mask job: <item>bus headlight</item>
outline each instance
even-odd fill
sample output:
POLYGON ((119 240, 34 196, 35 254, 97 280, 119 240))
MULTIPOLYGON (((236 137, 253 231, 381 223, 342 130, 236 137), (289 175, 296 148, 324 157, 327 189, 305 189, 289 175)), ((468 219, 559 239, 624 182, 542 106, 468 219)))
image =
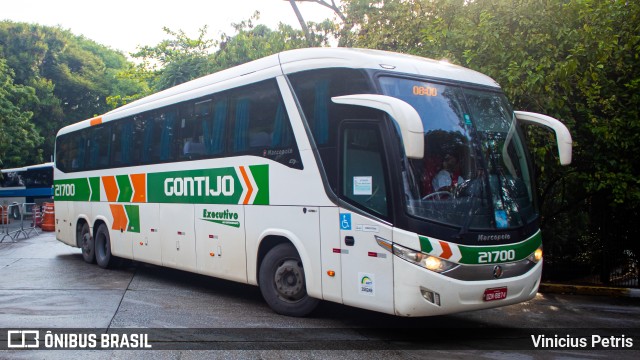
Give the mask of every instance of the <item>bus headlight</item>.
POLYGON ((458 264, 418 251, 407 248, 393 243, 393 254, 405 260, 435 272, 441 273, 452 269, 458 266, 458 264))
POLYGON ((528 260, 534 263, 538 263, 541 259, 542 260, 543 255, 542 244, 541 246, 537 248, 534 252, 527 257, 528 260))

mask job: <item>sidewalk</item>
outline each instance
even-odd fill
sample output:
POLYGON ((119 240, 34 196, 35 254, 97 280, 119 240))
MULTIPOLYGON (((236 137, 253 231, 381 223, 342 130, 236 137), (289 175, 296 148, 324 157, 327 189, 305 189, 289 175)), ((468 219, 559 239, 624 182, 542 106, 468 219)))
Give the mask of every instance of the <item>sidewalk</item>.
POLYGON ((553 293, 577 295, 605 296, 614 297, 621 297, 640 298, 640 289, 604 287, 598 286, 590 286, 578 285, 562 284, 542 283, 539 288, 539 293, 553 293))

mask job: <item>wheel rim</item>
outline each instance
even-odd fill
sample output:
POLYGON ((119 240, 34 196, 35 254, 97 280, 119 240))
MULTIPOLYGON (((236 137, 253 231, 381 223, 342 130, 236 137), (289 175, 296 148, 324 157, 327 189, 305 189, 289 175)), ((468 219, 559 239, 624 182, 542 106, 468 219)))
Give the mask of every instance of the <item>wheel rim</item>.
POLYGON ((290 259, 282 262, 276 270, 274 279, 277 293, 281 299, 292 302, 297 301, 303 298, 305 294, 304 281, 304 272, 298 260, 290 259))

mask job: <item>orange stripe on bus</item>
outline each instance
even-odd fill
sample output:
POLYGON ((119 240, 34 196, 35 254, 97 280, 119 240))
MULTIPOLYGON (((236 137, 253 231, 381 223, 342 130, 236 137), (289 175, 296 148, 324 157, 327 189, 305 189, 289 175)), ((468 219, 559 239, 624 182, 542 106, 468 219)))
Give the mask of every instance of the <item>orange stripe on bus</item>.
POLYGON ((91 119, 90 120, 90 125, 92 126, 97 125, 102 123, 102 117, 96 117, 91 119))
POLYGON ((115 176, 103 176, 102 181, 105 191, 107 197, 107 201, 112 202, 116 202, 117 200, 118 194, 119 192, 115 178, 115 176))
POLYGON ((146 203, 146 174, 142 173, 143 174, 130 174, 130 178, 134 191, 133 197, 131 201, 139 203, 146 203))
POLYGON ((243 205, 247 205, 250 199, 253 192, 253 188, 245 170, 243 166, 240 166, 239 168, 244 180, 244 181, 248 188, 247 194, 243 200, 243 205))
POLYGON ((452 251, 448 243, 441 241, 439 241, 440 244, 443 250, 442 254, 439 256, 444 259, 448 259, 453 255, 452 252, 452 251))
POLYGON ((113 230, 123 230, 127 228, 127 224, 128 222, 125 210, 124 209, 124 205, 109 204, 113 218, 113 222, 112 227, 113 230))

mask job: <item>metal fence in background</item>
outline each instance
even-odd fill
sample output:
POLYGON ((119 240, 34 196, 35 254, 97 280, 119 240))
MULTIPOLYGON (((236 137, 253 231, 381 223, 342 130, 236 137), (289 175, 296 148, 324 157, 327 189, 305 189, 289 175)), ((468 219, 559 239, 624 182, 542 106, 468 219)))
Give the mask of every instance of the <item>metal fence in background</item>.
POLYGON ((633 241, 640 241, 624 234, 620 234, 619 230, 606 228, 608 236, 594 236, 580 244, 559 244, 552 241, 546 242, 544 250, 543 281, 579 285, 605 286, 629 288, 640 288, 640 259, 637 251, 638 245, 633 241))
POLYGON ((33 203, 15 203, 10 205, 4 205, 0 206, 0 242, 7 240, 16 241, 21 237, 25 239, 31 236, 39 234, 37 227, 42 223, 42 210, 40 206, 33 203))

